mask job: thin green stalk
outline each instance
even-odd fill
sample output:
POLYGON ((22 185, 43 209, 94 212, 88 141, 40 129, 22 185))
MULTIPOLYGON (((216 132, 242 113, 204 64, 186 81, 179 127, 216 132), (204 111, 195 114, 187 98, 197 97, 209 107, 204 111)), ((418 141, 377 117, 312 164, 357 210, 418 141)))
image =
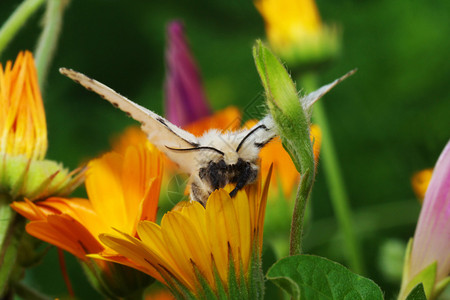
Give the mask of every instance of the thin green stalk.
POLYGON ((16 35, 19 30, 25 23, 32 14, 43 4, 45 0, 26 0, 21 3, 14 12, 3 25, 0 30, 0 55, 14 36, 16 35))
POLYGON ((42 88, 44 83, 53 57, 56 49, 61 30, 64 11, 67 1, 65 0, 47 0, 47 6, 44 21, 44 28, 39 39, 35 52, 35 58, 38 77, 40 87, 42 88))
POLYGON ((13 271, 16 266, 17 256, 21 238, 23 234, 25 226, 25 220, 19 215, 12 210, 9 206, 11 200, 8 195, 2 194, 0 197, 0 205, 1 217, 7 219, 1 219, 2 226, 1 236, 0 259, 0 298, 7 293, 10 287, 11 282, 10 282, 13 271))
MULTIPOLYGON (((352 214, 342 175, 333 142, 322 99, 314 104, 313 111, 313 119, 315 123, 319 125, 322 133, 322 145, 321 150, 320 163, 323 167, 324 172, 330 192, 330 196, 334 211, 341 231, 342 231, 347 249, 348 261, 352 270, 360 274, 364 272, 363 262, 360 247, 355 231, 352 214)), ((315 74, 304 74, 301 79, 302 85, 306 90, 306 92, 311 92, 317 88, 317 79, 315 74)))
POLYGON ((303 233, 304 217, 306 209, 306 205, 311 193, 312 188, 314 180, 314 173, 307 170, 301 177, 301 181, 298 188, 295 205, 293 213, 291 229, 290 236, 290 249, 289 253, 291 256, 301 254, 303 245, 302 240, 303 233))
POLYGON ((10 208, 9 203, 11 202, 9 196, 5 194, 0 194, 0 252, 2 248, 3 250, 3 246, 6 240, 7 234, 7 232, 14 218, 14 216, 15 212, 10 208))

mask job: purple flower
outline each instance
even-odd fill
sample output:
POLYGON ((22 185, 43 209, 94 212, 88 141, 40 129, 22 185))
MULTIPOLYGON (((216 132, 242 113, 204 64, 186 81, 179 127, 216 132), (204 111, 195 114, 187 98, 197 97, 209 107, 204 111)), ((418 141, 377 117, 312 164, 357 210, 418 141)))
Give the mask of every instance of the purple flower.
POLYGON ((168 120, 179 126, 184 126, 202 118, 211 115, 211 111, 201 83, 201 77, 184 35, 184 29, 181 22, 175 21, 168 24, 168 46, 166 52, 167 73, 165 83, 165 115, 168 120))
POLYGON ((411 255, 411 262, 410 273, 412 277, 436 260, 437 266, 436 283, 448 276, 450 269, 450 141, 441 154, 436 164, 433 174, 426 192, 423 205, 415 232, 411 255))
POLYGON ((450 281, 448 276, 450 273, 450 142, 448 142, 437 162, 427 189, 410 251, 406 258, 401 291, 398 299, 405 299, 416 284, 423 283, 424 289, 428 299, 434 299, 450 281))

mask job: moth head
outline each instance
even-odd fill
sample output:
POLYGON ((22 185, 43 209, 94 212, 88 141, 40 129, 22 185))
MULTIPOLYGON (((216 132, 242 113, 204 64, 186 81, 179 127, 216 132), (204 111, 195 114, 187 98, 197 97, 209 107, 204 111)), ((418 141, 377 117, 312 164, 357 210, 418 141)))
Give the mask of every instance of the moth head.
POLYGON ((198 139, 198 145, 193 145, 191 148, 181 149, 168 148, 174 151, 185 151, 191 153, 195 153, 194 157, 196 165, 196 170, 191 175, 191 199, 198 201, 205 204, 210 193, 217 189, 222 188, 229 183, 233 183, 237 185, 229 195, 233 197, 241 189, 246 185, 256 180, 259 168, 258 165, 260 151, 275 135, 274 130, 261 122, 248 130, 227 132, 223 133, 217 130, 210 130, 198 139))

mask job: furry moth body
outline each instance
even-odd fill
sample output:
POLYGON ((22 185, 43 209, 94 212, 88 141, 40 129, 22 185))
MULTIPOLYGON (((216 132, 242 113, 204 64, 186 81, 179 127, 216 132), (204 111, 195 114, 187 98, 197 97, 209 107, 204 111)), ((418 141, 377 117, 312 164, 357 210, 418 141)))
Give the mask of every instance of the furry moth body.
MULTIPOLYGON (((69 69, 61 68, 60 73, 70 78, 87 89, 96 93, 116 107, 127 113, 131 117, 141 123, 141 129, 147 134, 148 140, 179 166, 181 170, 189 174, 191 187, 190 192, 191 199, 199 202, 205 205, 210 194, 215 190, 223 187, 230 182, 236 184, 235 188, 229 193, 232 197, 247 184, 254 182, 257 177, 259 169, 257 163, 260 150, 277 135, 274 121, 269 114, 249 130, 233 131, 222 133, 214 129, 209 130, 202 137, 197 137, 171 123, 162 117, 124 97, 105 85, 78 72, 69 69)), ((342 77, 310 94, 303 98, 312 104, 338 83, 351 74, 349 73, 342 77)))

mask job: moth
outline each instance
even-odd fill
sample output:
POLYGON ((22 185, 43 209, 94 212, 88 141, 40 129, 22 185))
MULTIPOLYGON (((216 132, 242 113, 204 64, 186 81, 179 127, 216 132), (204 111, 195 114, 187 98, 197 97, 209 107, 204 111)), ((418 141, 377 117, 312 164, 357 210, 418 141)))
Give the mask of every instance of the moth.
MULTIPOLYGON (((256 179, 259 171, 258 158, 260 150, 277 136, 277 129, 270 113, 250 129, 237 131, 230 131, 223 133, 216 129, 212 129, 204 133, 202 137, 197 137, 173 124, 166 119, 126 98, 105 85, 80 73, 70 69, 60 68, 60 73, 70 78, 83 86, 88 90, 96 93, 116 107, 122 110, 129 116, 141 123, 141 129, 146 133, 148 140, 180 167, 182 171, 190 175, 190 199, 205 204, 210 194, 215 190, 223 187, 229 183, 235 184, 235 188, 230 192, 230 196, 234 197, 238 191, 248 184, 253 183, 256 179)), ((300 99, 304 108, 310 106, 336 85, 354 72, 354 70, 329 84, 324 86, 300 99)))

